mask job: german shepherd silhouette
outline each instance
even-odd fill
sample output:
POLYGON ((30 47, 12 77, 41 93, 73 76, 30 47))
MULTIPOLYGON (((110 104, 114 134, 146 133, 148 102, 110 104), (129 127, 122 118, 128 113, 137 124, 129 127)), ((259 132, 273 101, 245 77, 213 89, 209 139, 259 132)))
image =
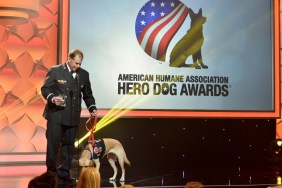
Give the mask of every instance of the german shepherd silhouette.
POLYGON ((172 50, 171 54, 170 55, 170 59, 169 66, 172 67, 189 67, 197 69, 201 69, 202 68, 206 69, 209 67, 203 63, 202 55, 201 52, 201 48, 204 42, 203 29, 203 25, 206 21, 206 17, 202 17, 202 11, 201 7, 196 15, 191 8, 189 8, 189 15, 191 20, 191 24, 190 27, 187 32, 177 43, 172 50), (194 64, 185 64, 187 58, 192 55, 193 63, 194 64))

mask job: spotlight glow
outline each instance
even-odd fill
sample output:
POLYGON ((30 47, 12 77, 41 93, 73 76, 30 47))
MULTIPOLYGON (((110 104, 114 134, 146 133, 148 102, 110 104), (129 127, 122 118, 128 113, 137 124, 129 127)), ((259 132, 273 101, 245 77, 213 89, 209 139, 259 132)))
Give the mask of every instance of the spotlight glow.
POLYGON ((280 140, 277 140, 277 145, 281 147, 282 145, 282 140, 278 139, 280 140))
MULTIPOLYGON (((99 131, 100 130, 116 120, 128 112, 132 110, 132 108, 126 108, 122 109, 118 107, 124 105, 127 106, 131 106, 133 107, 138 104, 147 99, 145 99, 139 100, 141 99, 137 97, 139 96, 125 96, 102 118, 97 122, 95 132, 99 131), (121 105, 122 103, 123 105, 121 105)), ((83 137, 79 138, 79 140, 74 143, 74 146, 77 147, 86 139, 89 138, 90 135, 92 131, 91 130, 87 132, 83 137)))
POLYGON ((277 184, 280 185, 281 185, 281 177, 279 175, 277 178, 277 184))

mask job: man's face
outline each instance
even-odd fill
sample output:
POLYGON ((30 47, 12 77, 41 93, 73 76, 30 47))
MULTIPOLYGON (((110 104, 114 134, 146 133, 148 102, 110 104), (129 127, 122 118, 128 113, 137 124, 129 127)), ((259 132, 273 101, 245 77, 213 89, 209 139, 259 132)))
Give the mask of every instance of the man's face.
POLYGON ((70 69, 75 72, 80 69, 82 62, 82 57, 80 55, 76 55, 73 59, 69 58, 68 62, 69 62, 70 69))

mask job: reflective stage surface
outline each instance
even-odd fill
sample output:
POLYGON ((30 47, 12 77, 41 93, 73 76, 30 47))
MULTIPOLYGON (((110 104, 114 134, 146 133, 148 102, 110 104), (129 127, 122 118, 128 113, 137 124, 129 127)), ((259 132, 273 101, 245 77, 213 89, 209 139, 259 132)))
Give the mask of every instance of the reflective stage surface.
MULTIPOLYGON (((132 166, 126 166, 125 183, 134 185, 136 187, 183 187, 189 181, 199 181, 203 183, 205 187, 259 187, 263 188, 281 183, 282 171, 282 146, 278 147, 275 139, 275 120, 226 120, 206 119, 208 120, 190 119, 159 119, 145 118, 143 119, 127 118, 115 120, 112 124, 95 133, 95 138, 114 138, 120 141, 125 149, 132 166)), ((5 163, 0 164, 0 188, 26 188, 29 182, 32 178, 45 172, 46 168, 43 162, 39 165, 34 164, 16 166, 15 164, 9 166, 5 163)), ((107 181, 114 174, 105 156, 101 161, 101 187, 118 187, 122 184, 118 181, 114 182, 107 181)), ((71 172, 72 177, 78 178, 80 170, 75 160, 71 172)), ((84 148, 85 144, 84 142, 81 147, 76 149, 74 159, 77 160, 80 153, 84 148)), ((85 129, 82 125, 78 135, 84 135, 85 129)), ((32 156, 30 161, 38 161, 32 156)), ((116 179, 120 179, 120 170, 116 179)))
MULTIPOLYGON (((196 164, 188 166, 174 166, 173 161, 168 161, 166 165, 159 166, 147 165, 126 167, 126 184, 131 184, 137 187, 183 187, 189 181, 199 181, 203 183, 205 187, 266 187, 282 183, 281 182, 282 171, 281 164, 255 165, 234 166, 230 165, 202 165, 196 164)), ((45 165, 33 165, 29 166, 0 166, 0 182, 1 188, 26 188, 30 179, 46 171, 45 165)), ((111 177, 113 172, 110 166, 106 163, 101 166, 101 187, 118 187, 122 184, 118 181, 114 182, 108 182, 109 177, 111 177)), ((75 166, 71 171, 72 176, 77 178, 81 170, 75 166)), ((120 178, 120 172, 117 177, 120 178)))

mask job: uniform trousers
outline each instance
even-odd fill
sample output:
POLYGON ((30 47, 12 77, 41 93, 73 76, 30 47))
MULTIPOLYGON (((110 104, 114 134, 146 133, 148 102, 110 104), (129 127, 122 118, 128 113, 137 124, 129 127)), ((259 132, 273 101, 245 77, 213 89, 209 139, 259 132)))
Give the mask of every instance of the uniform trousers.
POLYGON ((47 122, 46 139, 47 137, 47 150, 46 161, 47 171, 51 171, 57 173, 58 177, 61 178, 69 178, 70 176, 70 170, 72 162, 73 155, 74 149, 74 143, 77 130, 77 126, 71 126, 63 125, 53 122, 49 119, 47 122), (57 169, 57 159, 59 148, 60 147, 61 147, 60 151, 60 158, 61 164, 57 169))

